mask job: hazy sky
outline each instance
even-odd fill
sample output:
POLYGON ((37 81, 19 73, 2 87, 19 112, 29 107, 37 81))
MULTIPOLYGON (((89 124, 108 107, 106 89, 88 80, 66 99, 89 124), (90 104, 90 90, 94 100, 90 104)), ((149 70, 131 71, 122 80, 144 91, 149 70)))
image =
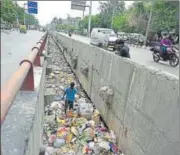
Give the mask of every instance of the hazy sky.
MULTIPOLYGON (((44 25, 49 23, 50 21, 51 23, 52 18, 56 16, 57 17, 66 18, 68 13, 71 17, 82 17, 83 15, 83 11, 71 10, 71 1, 38 1, 38 15, 36 15, 39 20, 40 24, 40 25, 44 25)), ((92 4, 92 13, 93 15, 98 13, 99 11, 99 2, 97 1, 93 1, 92 4)), ((24 6, 22 5, 28 1, 20 1, 17 3, 21 6, 24 6)), ((131 1, 127 1, 125 2, 127 6, 131 4, 133 2, 131 1)), ((89 11, 88 7, 87 9, 86 7, 85 15, 88 15, 89 11)), ((87 4, 89 4, 89 1, 87 1, 87 4)))

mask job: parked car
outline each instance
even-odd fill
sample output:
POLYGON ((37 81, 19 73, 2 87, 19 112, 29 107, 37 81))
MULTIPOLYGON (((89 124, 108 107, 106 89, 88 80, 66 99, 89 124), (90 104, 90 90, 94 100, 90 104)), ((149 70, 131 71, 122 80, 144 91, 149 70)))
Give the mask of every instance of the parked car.
POLYGON ((123 32, 118 32, 117 34, 118 38, 124 40, 122 41, 127 42, 128 40, 128 38, 127 33, 123 32))
POLYGON ((115 48, 115 43, 118 38, 113 29, 101 28, 93 28, 91 32, 91 35, 90 44, 95 45, 100 47, 111 48, 112 48, 114 52, 115 48))
MULTIPOLYGON (((142 46, 143 45, 146 38, 144 35, 136 33, 131 33, 129 39, 129 43, 137 45, 141 45, 142 46)), ((147 39, 146 45, 150 44, 149 43, 149 42, 147 39)))

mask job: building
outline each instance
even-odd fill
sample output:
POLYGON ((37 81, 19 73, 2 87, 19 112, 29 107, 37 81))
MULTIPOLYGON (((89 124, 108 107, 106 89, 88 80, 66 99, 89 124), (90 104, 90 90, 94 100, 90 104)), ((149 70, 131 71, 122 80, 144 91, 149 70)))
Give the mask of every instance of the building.
POLYGON ((81 19, 80 17, 74 17, 76 18, 70 17, 66 18, 68 19, 62 19, 61 22, 63 25, 69 25, 74 27, 77 28, 79 27, 79 23, 81 19))
POLYGON ((79 26, 79 23, 81 19, 80 17, 74 17, 76 18, 69 17, 68 20, 68 25, 70 25, 76 28, 80 27, 79 26))

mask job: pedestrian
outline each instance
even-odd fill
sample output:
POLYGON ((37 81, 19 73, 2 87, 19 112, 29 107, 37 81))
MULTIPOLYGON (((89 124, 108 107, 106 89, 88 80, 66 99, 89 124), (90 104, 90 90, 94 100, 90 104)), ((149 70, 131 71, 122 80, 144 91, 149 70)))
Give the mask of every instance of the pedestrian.
POLYGON ((119 54, 118 55, 123 57, 130 58, 129 47, 125 45, 123 40, 119 39, 117 39, 116 42, 116 47, 117 53, 115 54, 119 54))
POLYGON ((69 110, 73 110, 73 107, 75 99, 75 94, 79 93, 78 92, 76 88, 75 89, 75 84, 76 83, 72 82, 70 83, 70 87, 68 87, 64 90, 64 94, 62 98, 64 101, 64 97, 66 96, 65 101, 65 115, 69 106, 69 110))

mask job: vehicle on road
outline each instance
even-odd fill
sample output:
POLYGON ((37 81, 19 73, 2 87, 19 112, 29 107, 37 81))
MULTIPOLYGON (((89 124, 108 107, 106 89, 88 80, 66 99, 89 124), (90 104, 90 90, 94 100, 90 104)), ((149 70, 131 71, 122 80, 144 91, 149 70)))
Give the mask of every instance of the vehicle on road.
POLYGON ((91 33, 90 44, 95 45, 101 47, 114 49, 112 50, 115 51, 115 43, 118 38, 113 29, 101 28, 93 28, 91 33))
POLYGON ((124 40, 122 41, 127 42, 128 40, 128 38, 127 33, 123 32, 118 32, 117 35, 118 38, 124 40))
POLYGON ((27 30, 26 25, 20 25, 19 29, 20 31, 20 33, 27 33, 27 30))
MULTIPOLYGON (((144 35, 136 33, 132 33, 129 38, 129 43, 132 44, 143 46, 144 42, 146 38, 144 35)), ((147 39, 146 46, 150 43, 149 42, 147 39)))
POLYGON ((179 58, 177 54, 178 51, 177 50, 174 46, 170 48, 167 48, 167 50, 166 54, 165 54, 162 56, 160 48, 160 46, 156 46, 154 47, 153 47, 150 49, 153 53, 153 59, 155 62, 159 62, 160 60, 163 61, 169 61, 170 66, 174 67, 178 66, 179 62, 179 58))

